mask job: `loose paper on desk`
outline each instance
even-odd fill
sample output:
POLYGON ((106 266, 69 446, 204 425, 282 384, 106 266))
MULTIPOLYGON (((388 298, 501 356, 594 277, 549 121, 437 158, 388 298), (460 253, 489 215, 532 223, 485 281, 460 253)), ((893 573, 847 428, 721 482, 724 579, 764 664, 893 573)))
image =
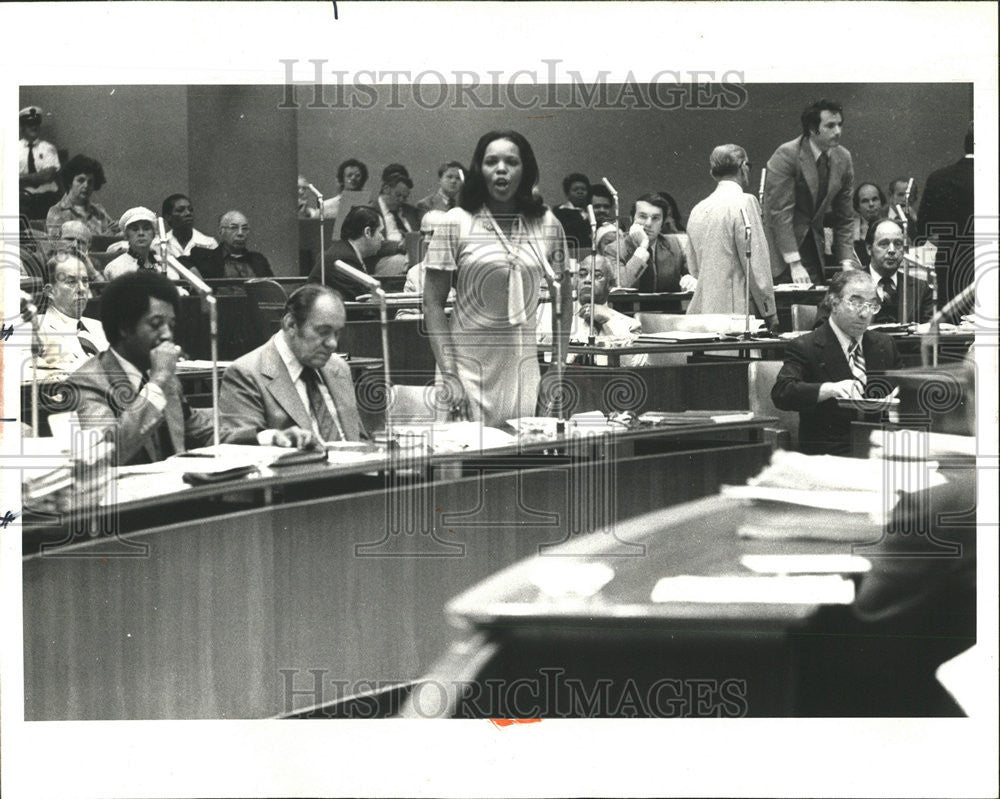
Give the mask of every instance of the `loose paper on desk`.
POLYGON ((656 584, 651 595, 651 601, 659 603, 672 602, 708 603, 726 604, 730 603, 795 604, 851 604, 854 599, 854 585, 852 581, 839 575, 777 576, 734 577, 730 576, 682 576, 661 578, 656 584))

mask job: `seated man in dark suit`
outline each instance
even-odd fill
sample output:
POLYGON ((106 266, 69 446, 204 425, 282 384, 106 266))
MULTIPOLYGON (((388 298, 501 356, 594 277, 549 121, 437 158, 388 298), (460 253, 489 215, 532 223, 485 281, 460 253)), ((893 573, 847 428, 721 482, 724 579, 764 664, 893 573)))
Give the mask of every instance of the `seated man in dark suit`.
POLYGON ((118 465, 156 462, 185 449, 211 444, 213 428, 210 411, 188 407, 176 374, 176 365, 182 351, 172 340, 179 298, 177 290, 165 276, 157 272, 142 270, 125 274, 108 284, 101 295, 101 322, 110 348, 92 357, 76 370, 68 382, 68 391, 77 395, 76 408, 82 427, 105 429, 108 440, 116 441, 118 465))
POLYGON ((852 206, 857 215, 853 220, 852 236, 855 255, 861 265, 867 267, 869 262, 869 258, 864 242, 870 225, 877 220, 885 216, 886 198, 880 187, 873 183, 867 182, 859 185, 852 194, 852 206))
MULTIPOLYGON (((902 226, 896 220, 882 219, 869 225, 865 240, 869 263, 868 271, 875 285, 881 307, 872 320, 872 324, 897 323, 901 321, 900 309, 902 277, 898 274, 904 258, 904 239, 902 226)), ((907 281, 907 322, 928 322, 934 311, 932 292, 927 282, 910 275, 907 281)), ((830 312, 829 303, 825 301, 820 304, 816 323, 817 327, 829 317, 830 312)))
MULTIPOLYGON (((326 269, 325 279, 326 285, 337 290, 344 299, 351 301, 362 291, 357 285, 342 278, 333 266, 334 261, 341 260, 353 267, 369 273, 373 271, 367 267, 378 253, 384 242, 384 224, 380 215, 376 209, 370 206, 356 206, 348 213, 341 228, 341 241, 335 241, 325 254, 326 269)), ((321 282, 321 266, 318 262, 310 274, 309 281, 317 283, 321 282)))
POLYGON ((237 210, 230 210, 221 216, 219 222, 219 246, 214 249, 195 247, 189 257, 190 261, 205 279, 232 278, 251 278, 272 277, 273 273, 267 258, 260 253, 248 249, 250 226, 246 216, 237 210))
POLYGON ((361 440, 362 430, 349 366, 335 353, 339 335, 346 323, 346 311, 339 295, 329 287, 310 283, 296 290, 288 299, 281 330, 262 346, 236 360, 226 371, 221 386, 220 411, 229 429, 254 431, 261 445, 274 444, 276 437, 292 437, 300 447, 316 441, 361 440))
POLYGON ((798 411, 800 416, 800 450, 807 454, 850 455, 850 423, 855 417, 854 410, 838 408, 837 400, 863 397, 873 374, 899 367, 899 356, 892 338, 866 329, 881 308, 874 284, 869 273, 851 269, 839 272, 831 282, 828 293, 831 309, 829 319, 815 330, 791 342, 786 350, 784 362, 771 393, 775 406, 783 410, 798 411))

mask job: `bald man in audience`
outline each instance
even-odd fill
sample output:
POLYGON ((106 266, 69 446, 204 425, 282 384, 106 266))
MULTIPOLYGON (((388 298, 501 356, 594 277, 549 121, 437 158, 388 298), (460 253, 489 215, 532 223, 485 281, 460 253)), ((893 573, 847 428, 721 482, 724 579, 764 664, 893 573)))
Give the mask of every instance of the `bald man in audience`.
POLYGON ((97 270, 89 257, 90 248, 93 234, 89 227, 81 221, 75 220, 68 220, 61 225, 60 236, 56 246, 59 251, 73 253, 85 263, 91 282, 101 282, 105 280, 103 274, 97 270))
POLYGON ((249 249, 248 244, 251 231, 249 222, 246 216, 238 210, 230 210, 221 216, 219 222, 219 245, 216 249, 194 248, 189 259, 198 269, 202 276, 207 279, 230 278, 253 278, 272 277, 273 273, 267 258, 260 253, 249 249))
POLYGON ((800 412, 799 445, 804 454, 851 455, 851 422, 857 417, 854 410, 840 407, 838 401, 866 397, 869 381, 874 375, 899 367, 899 355, 891 337, 867 329, 882 306, 874 282, 868 273, 853 268, 839 272, 831 282, 828 290, 831 306, 830 317, 815 330, 790 342, 771 394, 773 403, 780 409, 800 412))
POLYGON ((750 274, 750 312, 765 321, 770 329, 775 330, 778 324, 768 248, 756 199, 745 191, 749 188, 751 167, 746 151, 737 144, 725 144, 715 148, 709 157, 710 174, 717 183, 715 191, 692 209, 686 229, 689 237, 688 268, 698 282, 687 313, 745 314, 747 310, 747 274, 750 274), (750 225, 751 256, 747 259, 746 222, 750 225))
POLYGON ((346 311, 340 296, 329 287, 311 283, 297 289, 287 300, 280 331, 262 346, 238 359, 227 369, 222 382, 219 407, 226 429, 255 432, 258 444, 308 447, 331 441, 360 440, 362 433, 351 373, 345 361, 335 354, 339 336, 346 323, 346 311))
POLYGON ((38 367, 70 372, 75 371, 92 356, 107 349, 108 343, 99 320, 82 316, 91 297, 90 286, 91 282, 86 265, 81 258, 70 252, 59 252, 47 262, 44 292, 48 302, 45 312, 39 321, 38 334, 42 349, 37 362, 38 367))

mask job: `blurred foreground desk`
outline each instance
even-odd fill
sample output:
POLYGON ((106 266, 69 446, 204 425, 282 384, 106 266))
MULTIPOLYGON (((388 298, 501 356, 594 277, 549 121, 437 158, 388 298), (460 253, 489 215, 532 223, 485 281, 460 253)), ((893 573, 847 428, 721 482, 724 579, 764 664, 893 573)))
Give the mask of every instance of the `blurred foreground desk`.
MULTIPOLYGON (((680 576, 752 578, 753 574, 740 560, 742 555, 805 554, 851 554, 851 542, 740 539, 736 530, 746 522, 767 524, 766 512, 738 500, 715 496, 659 511, 574 541, 511 567, 454 599, 446 608, 455 626, 466 630, 425 677, 437 690, 410 698, 417 715, 508 718, 667 717, 723 718, 796 715, 799 708, 800 661, 795 636, 820 609, 819 601, 772 603, 724 600, 725 587, 716 588, 720 601, 652 601, 654 587, 660 579, 680 576)), ((877 541, 881 528, 864 517, 855 533, 861 540, 877 541)), ((847 515, 829 511, 827 524, 835 529, 847 515)), ((816 524, 816 515, 803 515, 803 524, 816 524)))
POLYGON ((184 490, 118 504, 118 535, 73 539, 70 518, 55 528, 26 526, 23 571, 25 717, 30 720, 72 719, 259 718, 288 713, 372 688, 374 684, 413 680, 425 674, 452 637, 441 611, 448 599, 521 558, 651 510, 714 493, 721 483, 740 483, 759 470, 771 454, 761 437, 766 418, 746 422, 651 429, 578 445, 547 441, 489 451, 433 455, 415 475, 404 462, 374 473, 371 465, 293 466, 274 476, 184 490), (36 551, 42 539, 66 541, 54 550, 36 551))

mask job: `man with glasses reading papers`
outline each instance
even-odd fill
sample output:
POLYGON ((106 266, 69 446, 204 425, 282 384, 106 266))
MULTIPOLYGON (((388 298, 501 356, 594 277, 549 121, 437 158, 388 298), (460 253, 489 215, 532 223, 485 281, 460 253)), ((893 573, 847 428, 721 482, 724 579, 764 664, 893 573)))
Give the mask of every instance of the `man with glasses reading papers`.
POLYGON ((775 406, 783 410, 798 411, 800 416, 800 450, 807 454, 849 455, 851 422, 855 417, 854 410, 839 408, 837 400, 866 397, 871 376, 898 367, 900 359, 893 340, 885 335, 867 329, 882 307, 870 274, 856 270, 846 270, 836 275, 829 287, 830 317, 817 329, 791 342, 771 394, 775 406))

